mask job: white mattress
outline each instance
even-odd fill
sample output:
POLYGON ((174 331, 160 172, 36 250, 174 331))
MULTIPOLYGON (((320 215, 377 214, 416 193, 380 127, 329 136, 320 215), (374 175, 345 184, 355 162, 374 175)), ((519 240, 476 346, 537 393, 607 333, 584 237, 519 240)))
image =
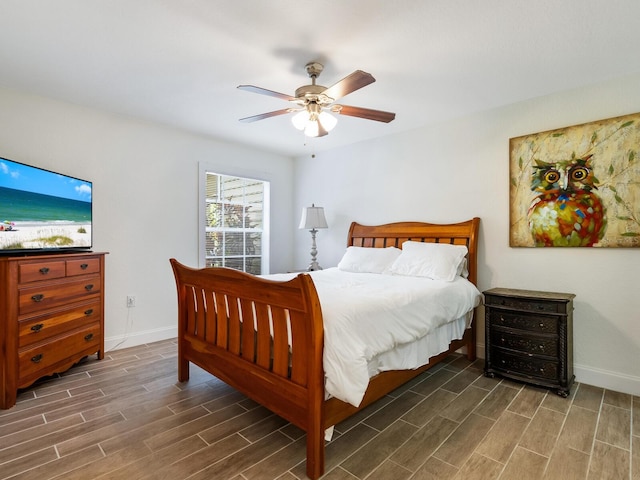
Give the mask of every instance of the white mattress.
MULTIPOLYGON (((311 273, 321 303, 324 325, 324 351, 325 389, 328 394, 358 407, 363 397, 370 377, 383 370, 416 368, 426 363, 428 358, 445 350, 452 339, 461 338, 473 310, 480 302, 481 294, 472 283, 460 276, 451 282, 431 280, 426 278, 365 273, 353 273, 332 268, 311 273)), ((266 275, 271 280, 283 280, 291 278, 293 274, 266 275)))

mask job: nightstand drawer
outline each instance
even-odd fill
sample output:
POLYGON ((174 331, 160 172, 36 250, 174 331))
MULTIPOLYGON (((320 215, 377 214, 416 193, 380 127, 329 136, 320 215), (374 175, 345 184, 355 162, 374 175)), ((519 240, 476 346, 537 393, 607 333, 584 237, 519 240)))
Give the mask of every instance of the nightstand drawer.
POLYGON ((506 374, 516 374, 548 380, 554 380, 558 378, 558 362, 553 360, 547 360, 533 357, 516 355, 507 352, 499 348, 495 348, 492 354, 493 360, 498 368, 506 374))
POLYGON ((519 310, 535 312, 556 313, 564 313, 564 304, 560 304, 546 301, 520 298, 515 298, 496 296, 490 294, 485 296, 485 304, 489 304, 493 306, 502 307, 519 310))
POLYGON ((558 334, 558 317, 554 316, 539 316, 503 311, 499 309, 495 309, 490 312, 489 319, 492 326, 503 327, 539 333, 554 334, 558 334))
POLYGON ((558 345, 558 336, 529 336, 517 333, 511 333, 503 330, 493 329, 491 333, 491 344, 495 346, 521 352, 525 354, 536 355, 545 355, 557 358, 559 352, 558 345))

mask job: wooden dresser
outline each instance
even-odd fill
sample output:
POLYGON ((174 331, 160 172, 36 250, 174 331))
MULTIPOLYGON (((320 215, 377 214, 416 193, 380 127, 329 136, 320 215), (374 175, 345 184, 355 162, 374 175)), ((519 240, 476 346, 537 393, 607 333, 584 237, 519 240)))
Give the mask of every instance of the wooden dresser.
POLYGON ((105 253, 70 253, 66 254, 12 257, 0 257, 0 408, 7 409, 15 404, 18 389, 29 386, 41 377, 64 371, 87 355, 96 353, 101 360, 104 355, 104 285, 105 253))
POLYGON ((484 292, 485 302, 485 322, 486 336, 485 375, 492 377, 496 374, 509 378, 541 386, 555 389, 558 394, 564 397, 568 396, 574 379, 572 338, 573 322, 573 294, 495 288, 484 292))

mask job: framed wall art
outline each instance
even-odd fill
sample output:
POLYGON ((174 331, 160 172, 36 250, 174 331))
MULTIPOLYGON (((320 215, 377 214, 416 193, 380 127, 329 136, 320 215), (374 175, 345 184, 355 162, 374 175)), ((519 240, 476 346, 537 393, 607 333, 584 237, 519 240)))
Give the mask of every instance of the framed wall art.
POLYGON ((510 247, 640 247, 640 160, 637 155, 640 144, 640 113, 636 113, 559 129, 512 138, 509 143, 510 155, 510 247))

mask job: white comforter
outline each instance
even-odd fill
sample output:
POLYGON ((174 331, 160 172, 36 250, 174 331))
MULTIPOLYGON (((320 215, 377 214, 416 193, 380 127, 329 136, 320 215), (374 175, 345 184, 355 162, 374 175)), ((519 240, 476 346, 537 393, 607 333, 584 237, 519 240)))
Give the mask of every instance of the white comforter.
MULTIPOLYGON (((437 281, 424 278, 365 273, 350 273, 333 268, 320 271, 310 272, 319 295, 324 323, 324 367, 326 379, 325 387, 327 394, 356 406, 360 404, 369 382, 367 363, 375 356, 425 336, 439 326, 462 317, 480 303, 481 294, 472 283, 461 277, 456 278, 453 282, 437 281)), ((265 276, 273 280, 291 279, 290 273, 265 276)))

